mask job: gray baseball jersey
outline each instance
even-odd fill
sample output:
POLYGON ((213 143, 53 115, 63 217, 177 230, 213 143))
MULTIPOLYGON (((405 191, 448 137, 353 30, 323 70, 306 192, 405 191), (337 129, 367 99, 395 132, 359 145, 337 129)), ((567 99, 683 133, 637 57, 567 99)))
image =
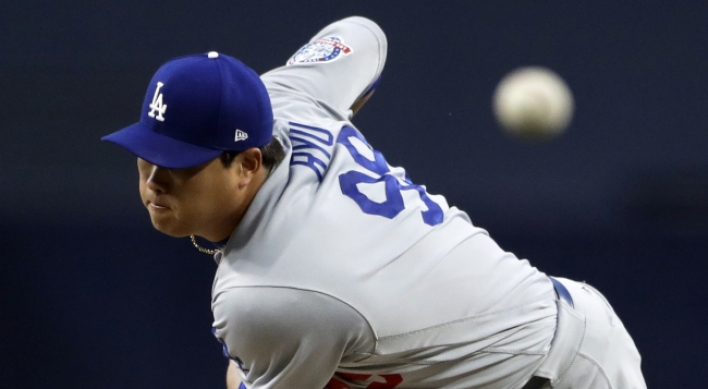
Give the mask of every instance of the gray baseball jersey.
MULTIPOLYGON (((365 18, 353 17, 328 25, 283 66, 261 76, 271 96, 275 119, 274 134, 287 149, 286 159, 272 171, 222 252, 217 254, 218 267, 213 289, 214 335, 223 342, 227 355, 238 363, 246 388, 520 388, 539 367, 550 347, 556 327, 558 300, 549 278, 528 263, 503 250, 463 212, 413 182, 402 168, 390 166, 350 121, 352 104, 378 81, 386 59, 387 40, 378 26, 365 18)), ((403 132, 407 129, 384 129, 403 132)))

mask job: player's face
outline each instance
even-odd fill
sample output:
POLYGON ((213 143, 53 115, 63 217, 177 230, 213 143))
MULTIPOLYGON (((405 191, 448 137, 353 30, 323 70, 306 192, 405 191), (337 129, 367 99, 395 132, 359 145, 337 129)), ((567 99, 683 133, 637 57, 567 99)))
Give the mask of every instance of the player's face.
POLYGON ((225 167, 219 158, 198 166, 182 169, 170 169, 159 167, 139 158, 137 162, 140 182, 139 187, 142 200, 149 212, 153 226, 160 231, 173 237, 184 237, 192 234, 204 237, 213 241, 219 241, 227 238, 241 219, 250 200, 244 186, 243 168, 237 161, 229 167, 225 167))

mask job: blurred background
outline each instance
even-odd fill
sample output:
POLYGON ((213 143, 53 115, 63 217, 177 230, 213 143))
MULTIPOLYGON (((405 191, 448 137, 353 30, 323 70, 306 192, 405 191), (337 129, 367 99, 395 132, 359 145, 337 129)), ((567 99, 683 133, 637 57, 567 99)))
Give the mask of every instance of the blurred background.
POLYGON ((477 2, 467 1, 152 1, 9 1, 3 2, 0 17, 0 279, 0 388, 223 388, 226 361, 211 334, 210 290, 215 266, 211 257, 197 252, 186 239, 176 241, 153 230, 138 197, 135 159, 117 146, 100 142, 99 137, 137 121, 148 80, 163 62, 180 55, 217 50, 237 57, 260 73, 280 65, 325 24, 356 13, 380 23, 390 42, 388 62, 376 95, 354 120, 372 145, 386 155, 390 164, 405 166, 415 182, 447 196, 450 203, 467 211, 475 224, 488 229, 501 246, 550 274, 588 281, 604 292, 632 335, 643 357, 643 368, 649 387, 704 387, 707 368, 705 258, 708 250, 708 76, 708 3, 695 1, 594 2, 540 1, 477 2), (524 65, 544 65, 560 73, 575 94, 576 114, 568 132, 551 142, 527 144, 502 133, 491 114, 491 97, 497 83, 507 72, 524 65))

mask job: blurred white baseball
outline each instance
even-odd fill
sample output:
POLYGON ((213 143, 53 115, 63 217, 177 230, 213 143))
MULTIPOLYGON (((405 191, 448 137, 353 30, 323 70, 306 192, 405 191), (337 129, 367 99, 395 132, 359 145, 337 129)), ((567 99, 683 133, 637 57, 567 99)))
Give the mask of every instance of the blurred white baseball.
POLYGON ((513 135, 528 139, 541 139, 555 137, 564 131, 572 119, 574 104, 572 93, 562 78, 552 71, 542 67, 524 67, 511 72, 502 79, 496 89, 493 98, 493 108, 495 116, 503 128, 513 135))

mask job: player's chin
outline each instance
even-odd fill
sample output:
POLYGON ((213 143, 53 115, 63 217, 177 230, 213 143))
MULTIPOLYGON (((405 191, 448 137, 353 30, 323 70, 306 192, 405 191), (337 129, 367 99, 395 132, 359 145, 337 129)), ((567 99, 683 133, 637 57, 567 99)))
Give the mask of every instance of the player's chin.
POLYGON ((162 216, 156 216, 151 214, 151 219, 153 227, 157 230, 169 236, 177 238, 181 238, 186 237, 190 235, 189 229, 179 223, 179 221, 162 216))

